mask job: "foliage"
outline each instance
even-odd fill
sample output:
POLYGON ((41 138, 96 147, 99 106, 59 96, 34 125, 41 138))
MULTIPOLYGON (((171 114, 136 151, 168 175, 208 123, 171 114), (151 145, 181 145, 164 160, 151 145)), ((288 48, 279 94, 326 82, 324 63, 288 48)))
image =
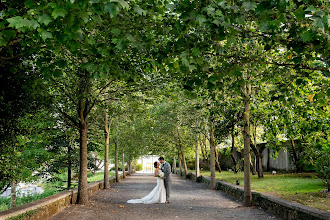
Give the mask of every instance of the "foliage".
POLYGON ((134 171, 141 171, 143 167, 142 164, 136 164, 135 167, 136 170, 134 171))

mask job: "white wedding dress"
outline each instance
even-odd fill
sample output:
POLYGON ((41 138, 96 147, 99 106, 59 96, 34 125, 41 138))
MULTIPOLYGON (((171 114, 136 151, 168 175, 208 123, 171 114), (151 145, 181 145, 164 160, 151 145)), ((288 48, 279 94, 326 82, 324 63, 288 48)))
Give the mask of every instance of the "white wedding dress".
MULTIPOLYGON (((157 184, 155 188, 146 196, 140 199, 136 199, 128 200, 127 203, 135 203, 133 204, 139 203, 148 204, 161 203, 165 203, 166 199, 166 192, 164 183, 164 179, 157 177, 157 184)), ((159 175, 161 171, 158 171, 157 175, 159 176, 159 175)))

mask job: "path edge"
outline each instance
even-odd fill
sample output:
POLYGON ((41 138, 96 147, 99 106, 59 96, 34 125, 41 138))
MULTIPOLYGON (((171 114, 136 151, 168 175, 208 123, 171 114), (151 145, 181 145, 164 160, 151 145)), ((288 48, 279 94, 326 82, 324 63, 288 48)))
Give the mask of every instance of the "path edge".
MULTIPOLYGON (((283 219, 298 220, 304 219, 305 220, 314 220, 318 219, 325 220, 330 220, 330 213, 325 211, 314 208, 301 204, 293 202, 262 192, 252 191, 252 205, 260 207, 283 219)), ((241 187, 224 181, 216 180, 216 190, 219 190, 231 196, 240 201, 243 201, 244 197, 244 189, 241 187)), ((196 175, 193 173, 188 173, 186 179, 189 179, 209 185, 210 183, 210 177, 200 176, 196 179, 196 175)))
MULTIPOLYGON (((46 197, 42 199, 31 202, 18 207, 7 210, 0 212, 0 220, 18 220, 26 219, 41 220, 48 219, 54 215, 62 211, 71 204, 75 204, 77 200, 78 188, 68 190, 46 197)), ((99 181, 88 184, 88 196, 92 195, 96 192, 104 189, 104 180, 99 181)), ((116 181, 116 176, 109 177, 109 182, 112 183, 116 181)), ((129 175, 127 171, 126 173, 127 177, 129 175)), ((122 178, 122 175, 119 177, 122 178)))

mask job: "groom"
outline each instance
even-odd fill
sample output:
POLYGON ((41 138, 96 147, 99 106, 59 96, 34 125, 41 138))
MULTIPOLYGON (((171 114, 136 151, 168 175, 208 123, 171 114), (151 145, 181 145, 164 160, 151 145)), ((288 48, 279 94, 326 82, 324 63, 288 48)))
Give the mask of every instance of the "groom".
POLYGON ((161 169, 164 174, 164 183, 166 191, 166 202, 164 203, 169 203, 170 193, 172 180, 171 179, 172 175, 171 174, 171 165, 169 163, 165 162, 164 157, 160 157, 159 160, 160 163, 162 164, 161 169))

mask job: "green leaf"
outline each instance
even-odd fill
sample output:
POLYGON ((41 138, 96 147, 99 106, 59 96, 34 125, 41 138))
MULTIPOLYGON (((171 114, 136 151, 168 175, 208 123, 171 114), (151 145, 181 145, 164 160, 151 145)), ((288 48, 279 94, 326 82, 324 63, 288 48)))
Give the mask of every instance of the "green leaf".
POLYGON ((200 25, 201 24, 202 24, 208 20, 204 17, 206 16, 201 15, 196 18, 200 25))
POLYGON ((192 49, 192 53, 194 56, 198 56, 201 52, 200 52, 199 48, 195 47, 193 48, 192 49))
POLYGON ((305 8, 305 11, 316 11, 316 10, 313 6, 309 6, 306 10, 305 8))
POLYGON ((38 29, 36 28, 40 27, 39 23, 34 19, 32 19, 30 23, 30 26, 34 29, 38 29))
POLYGON ((322 29, 324 29, 324 24, 321 18, 317 17, 316 19, 315 17, 314 23, 316 26, 322 29))
POLYGON ((141 8, 137 5, 134 6, 134 11, 138 13, 138 14, 143 16, 144 15, 145 16, 146 15, 146 11, 141 8))
POLYGON ((15 16, 17 17, 9 18, 7 20, 9 23, 9 27, 11 27, 20 28, 24 26, 23 22, 23 18, 20 16, 15 16))
POLYGON ((262 31, 263 32, 268 30, 268 22, 266 21, 261 21, 263 22, 259 23, 259 26, 258 24, 260 31, 262 31))
POLYGON ((117 28, 112 28, 110 32, 115 35, 119 35, 121 32, 121 30, 117 28))
POLYGON ((127 2, 123 0, 110 0, 110 2, 116 2, 120 4, 122 8, 128 10, 130 8, 127 2))
POLYGON ((300 9, 297 9, 294 13, 298 21, 300 21, 304 19, 305 17, 305 12, 302 8, 298 8, 300 9))
POLYGON ((304 42, 306 42, 310 41, 313 37, 312 33, 308 32, 308 31, 305 32, 300 35, 300 36, 304 42))
POLYGON ((15 30, 3 30, 1 33, 3 38, 8 40, 13 39, 16 37, 16 34, 15 30))
POLYGON ((52 34, 49 32, 45 30, 42 30, 41 35, 42 39, 45 40, 49 38, 53 38, 52 34))
POLYGON ((67 13, 67 11, 63 9, 59 8, 61 9, 56 9, 52 12, 52 16, 56 19, 58 17, 65 17, 65 16, 67 13))
POLYGON ((41 23, 42 23, 46 25, 47 26, 52 20, 52 19, 49 15, 45 14, 44 13, 41 17, 40 16, 38 20, 40 24, 41 23))
POLYGON ((254 11, 255 10, 257 6, 255 2, 252 2, 248 1, 247 3, 247 1, 243 3, 243 8, 247 11, 253 10, 254 11))
POLYGON ((4 39, 1 33, 0 34, 0 47, 5 45, 9 42, 8 41, 4 39))
POLYGON ((109 13, 111 18, 112 18, 116 15, 119 10, 119 8, 113 3, 109 2, 105 4, 104 10, 109 13))

